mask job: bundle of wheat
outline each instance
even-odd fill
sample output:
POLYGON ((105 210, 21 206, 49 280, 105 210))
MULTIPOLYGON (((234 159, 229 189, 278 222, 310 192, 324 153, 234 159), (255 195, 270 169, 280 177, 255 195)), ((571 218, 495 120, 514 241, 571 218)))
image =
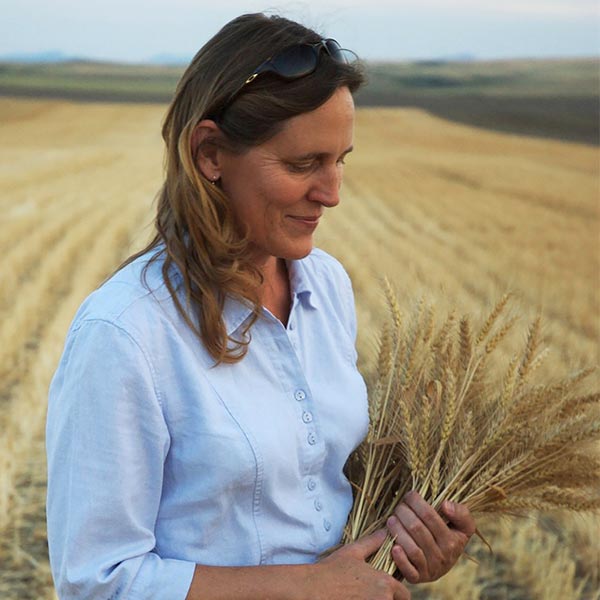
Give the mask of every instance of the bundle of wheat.
MULTIPOLYGON (((540 349, 540 318, 530 325, 524 349, 514 355, 505 369, 499 369, 498 347, 516 322, 505 314, 510 295, 503 297, 475 335, 469 318, 450 315, 436 328, 433 309, 421 301, 411 320, 405 325, 394 293, 386 281, 386 294, 391 314, 390 324, 385 326, 380 340, 377 375, 369 393, 370 429, 366 439, 349 460, 347 473, 356 493, 343 542, 350 542, 385 525, 386 521, 408 490, 415 489, 437 509, 445 499, 466 504, 473 513, 519 513, 528 509, 567 508, 577 510, 600 509, 600 460, 595 443, 600 437, 600 393, 584 391, 593 368, 579 371, 553 384, 536 384, 533 377, 546 352, 540 349)), ((390 552, 393 542, 390 536, 370 563, 392 574, 396 570, 390 552)))

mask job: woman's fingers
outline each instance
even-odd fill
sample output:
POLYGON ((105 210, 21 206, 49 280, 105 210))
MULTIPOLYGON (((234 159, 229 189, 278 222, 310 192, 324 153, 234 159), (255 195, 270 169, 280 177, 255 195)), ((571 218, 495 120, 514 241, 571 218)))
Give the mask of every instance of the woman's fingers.
POLYGON ((411 562, 403 549, 401 545, 394 545, 392 549, 392 557, 397 567, 405 580, 412 584, 419 583, 421 579, 419 571, 411 562))
POLYGON ((395 539, 395 544, 401 547, 408 560, 412 563, 418 572, 421 578, 427 577, 430 571, 428 557, 438 556, 439 552, 435 541, 422 522, 414 515, 409 514, 409 508, 402 509, 400 506, 394 516, 387 520, 387 524, 389 532, 395 539))
POLYGON ((359 558, 363 560, 367 559, 379 549, 385 540, 387 533, 386 529, 381 529, 371 534, 363 537, 352 543, 349 547, 354 554, 359 558))
POLYGON ((419 519, 426 527, 438 544, 443 542, 448 536, 449 531, 446 524, 434 508, 427 502, 415 491, 410 491, 403 499, 403 504, 409 507, 419 519))
POLYGON ((476 528, 475 523, 467 507, 461 504, 445 502, 442 506, 442 512, 448 519, 450 525, 445 524, 443 518, 415 491, 409 493, 397 507, 393 516, 387 522, 388 529, 398 547, 393 549, 393 558, 398 568, 409 582, 414 583, 434 580, 442 576, 455 564, 476 528))
POLYGON ((475 533, 476 525, 474 520, 467 506, 462 504, 445 501, 442 505, 442 511, 452 525, 454 529, 459 531, 469 538, 475 533))
POLYGON ((367 599, 390 600, 410 600, 410 594, 404 585, 383 571, 376 570, 365 562, 366 558, 372 554, 381 546, 387 535, 387 531, 383 529, 350 544, 343 546, 311 567, 309 587, 321 590, 318 597, 330 600, 363 600, 367 599))

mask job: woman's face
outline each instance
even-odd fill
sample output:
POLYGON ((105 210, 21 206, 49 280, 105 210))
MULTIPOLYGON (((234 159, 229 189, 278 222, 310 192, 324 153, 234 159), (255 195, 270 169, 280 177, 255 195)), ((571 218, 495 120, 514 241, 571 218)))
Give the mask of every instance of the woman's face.
POLYGON ((339 192, 343 171, 343 159, 352 149, 354 114, 353 99, 347 87, 337 89, 331 98, 315 110, 289 119, 279 133, 268 141, 241 154, 222 153, 219 162, 222 188, 230 200, 235 217, 242 228, 247 227, 256 263, 262 266, 277 258, 298 259, 309 254, 313 246, 313 234, 326 207, 335 207, 339 202, 339 192))

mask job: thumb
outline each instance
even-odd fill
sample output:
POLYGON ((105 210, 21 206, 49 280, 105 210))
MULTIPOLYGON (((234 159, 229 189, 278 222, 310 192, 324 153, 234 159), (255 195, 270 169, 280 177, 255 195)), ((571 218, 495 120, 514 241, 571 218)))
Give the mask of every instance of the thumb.
POLYGON ((379 549, 385 540, 388 534, 386 529, 381 529, 369 535, 362 537, 352 544, 353 553, 357 554, 361 559, 365 560, 379 549))
POLYGON ((468 537, 472 536, 476 529, 476 524, 467 506, 463 504, 448 501, 444 501, 442 508, 443 513, 455 529, 463 533, 468 537))

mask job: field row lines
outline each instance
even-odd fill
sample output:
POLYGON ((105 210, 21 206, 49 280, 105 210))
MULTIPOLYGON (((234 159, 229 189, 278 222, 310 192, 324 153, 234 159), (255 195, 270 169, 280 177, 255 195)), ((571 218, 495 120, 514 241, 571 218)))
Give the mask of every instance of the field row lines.
POLYGON ((72 231, 76 230, 77 224, 97 217, 95 213, 107 212, 106 209, 96 210, 89 206, 80 206, 75 210, 56 211, 40 221, 39 227, 32 229, 28 238, 14 245, 2 257, 3 285, 0 291, 0 316, 7 311, 14 312, 14 302, 20 297, 20 289, 29 281, 34 279, 39 272, 47 267, 48 263, 45 259, 50 249, 55 247, 61 243, 67 243, 72 231))
POLYGON ((57 189, 63 188, 67 189, 73 185, 74 178, 81 179, 82 185, 79 189, 84 193, 89 187, 89 178, 91 173, 95 177, 99 175, 99 171, 105 169, 109 171, 117 164, 123 160, 123 156, 113 151, 91 152, 82 151, 81 155, 71 151, 62 161, 54 160, 50 164, 27 169, 21 176, 4 175, 2 178, 3 198, 0 202, 0 206, 5 207, 14 204, 14 194, 34 188, 44 188, 51 185, 57 189), (86 152, 90 156, 85 156, 86 152))
MULTIPOLYGON (((373 193, 353 183, 350 196, 360 196, 359 202, 353 202, 354 210, 362 211, 357 220, 363 229, 371 218, 376 227, 381 223, 386 224, 387 232, 378 238, 386 241, 393 240, 401 244, 403 239, 410 240, 410 247, 434 256, 449 270, 456 271, 458 264, 464 284, 471 288, 477 279, 487 277, 498 292, 517 286, 532 306, 539 305, 541 297, 548 297, 544 293, 549 285, 559 275, 549 271, 549 265, 533 252, 503 252, 497 245, 469 242, 466 238, 456 235, 452 231, 460 231, 460 222, 456 223, 456 230, 452 225, 440 227, 427 211, 410 198, 391 205, 380 200, 376 201, 373 193), (466 268, 473 271, 474 277, 462 277, 462 271, 466 268), (401 205, 401 215, 395 209, 396 205, 401 205)), ((579 277, 573 277, 565 293, 571 300, 567 303, 570 309, 566 314, 562 302, 560 307, 545 306, 552 318, 562 319, 584 336, 591 340, 597 338, 598 333, 597 322, 581 323, 581 314, 594 314, 594 304, 598 303, 598 293, 590 291, 588 278, 583 274, 579 277)), ((446 210, 441 206, 435 214, 450 214, 454 212, 451 206, 446 210)), ((398 247, 394 244, 388 250, 398 256, 398 247)), ((593 245, 594 237, 590 235, 589 246, 593 245)), ((408 253, 406 248, 401 252, 404 256, 408 253)), ((482 297, 479 292, 473 290, 477 296, 482 297)))
MULTIPOLYGON (((466 265, 461 252, 471 257, 477 254, 471 249, 457 251, 453 243, 443 244, 425 235, 421 227, 413 227, 413 221, 395 217, 385 203, 370 194, 368 204, 365 199, 347 193, 347 210, 336 214, 332 229, 339 228, 343 233, 337 236, 337 247, 352 275, 358 293, 369 306, 376 300, 377 287, 372 274, 387 275, 401 288, 408 287, 412 296, 419 293, 416 288, 427 290, 427 294, 446 299, 450 304, 460 298, 463 309, 481 313, 485 305, 493 304, 508 288, 517 291, 529 311, 539 310, 540 294, 531 288, 531 280, 523 282, 511 276, 511 270, 507 274, 489 267, 494 264, 494 256, 472 258, 466 265), (360 252, 353 252, 351 248, 360 248, 360 252)), ((573 323, 570 317, 552 306, 543 306, 544 321, 551 325, 548 331, 548 342, 558 349, 562 356, 568 351, 571 361, 584 362, 599 351, 594 348, 595 341, 580 322, 573 323)))
MULTIPOLYGON (((61 280, 60 293, 51 310, 44 309, 44 324, 36 330, 38 348, 18 381, 13 380, 9 401, 3 408, 3 417, 0 432, 0 533, 14 518, 15 498, 17 494, 16 482, 31 461, 44 461, 44 456, 30 457, 31 440, 43 438, 46 410, 46 401, 48 386, 63 347, 66 330, 79 303, 118 263, 128 247, 131 236, 139 224, 140 218, 146 210, 141 211, 139 205, 130 205, 126 210, 99 216, 98 220, 85 221, 86 225, 71 233, 70 241, 54 253, 53 261, 49 267, 61 280), (91 236, 91 230, 99 231, 97 236, 91 236)), ((34 300, 29 306, 29 313, 41 309, 44 298, 35 293, 34 300)), ((54 278, 50 277, 39 284, 50 287, 54 278)), ((7 338, 1 337, 3 345, 7 343, 7 338)))
MULTIPOLYGON (((43 334, 43 330, 61 302, 74 268, 87 249, 87 241, 92 237, 97 225, 103 226, 112 218, 111 211, 104 208, 93 212, 90 220, 79 221, 69 232, 69 234, 50 248, 39 264, 38 277, 26 281, 19 290, 9 318, 3 319, 0 325, 0 380, 2 384, 0 391, 0 401, 4 404, 10 400, 11 390, 22 378, 28 369, 29 360, 39 352, 39 339, 43 334)), ((0 413, 0 430, 2 430, 3 418, 0 413)))

